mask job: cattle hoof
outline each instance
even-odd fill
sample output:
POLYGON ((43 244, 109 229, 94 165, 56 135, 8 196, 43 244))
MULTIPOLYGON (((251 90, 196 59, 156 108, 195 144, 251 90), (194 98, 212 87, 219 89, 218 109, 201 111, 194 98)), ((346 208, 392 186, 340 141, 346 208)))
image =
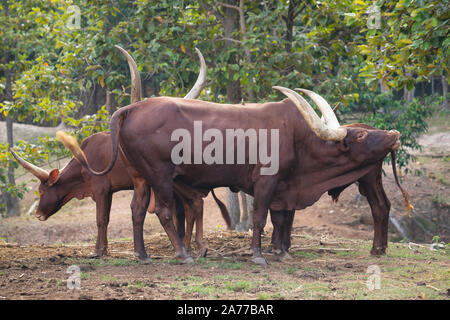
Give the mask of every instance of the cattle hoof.
POLYGON ((207 256, 208 248, 204 248, 201 250, 200 257, 204 257, 203 258, 207 256))
POLYGON ((189 256, 185 257, 187 258, 181 259, 181 263, 184 264, 193 264, 194 262, 193 258, 189 256))
POLYGON ((140 261, 147 261, 145 260, 150 259, 145 251, 143 254, 142 254, 138 252, 135 251, 134 254, 136 258, 140 261))
POLYGON ((291 260, 293 259, 291 255, 287 252, 284 251, 277 255, 278 260, 281 261, 291 260))
POLYGON ((385 255, 386 253, 386 248, 382 247, 373 247, 371 250, 370 254, 376 256, 385 255))
POLYGON ((253 263, 260 265, 266 265, 268 264, 265 258, 261 256, 257 257, 253 257, 252 259, 253 263))
POLYGON ((152 263, 152 259, 149 257, 145 257, 147 258, 139 259, 139 263, 142 264, 150 264, 152 263))
POLYGON ((282 250, 280 249, 276 249, 272 248, 270 252, 277 255, 281 255, 282 254, 282 250))

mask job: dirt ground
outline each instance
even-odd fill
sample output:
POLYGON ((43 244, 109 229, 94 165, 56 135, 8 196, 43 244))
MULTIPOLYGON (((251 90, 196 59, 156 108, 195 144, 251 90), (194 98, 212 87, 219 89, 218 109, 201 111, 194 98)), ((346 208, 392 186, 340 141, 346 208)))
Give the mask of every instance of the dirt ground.
MULTIPOLYGON (((448 299, 447 291, 450 287, 450 269, 448 249, 431 251, 427 244, 412 245, 391 242, 386 257, 376 258, 369 255, 373 233, 370 209, 365 199, 358 195, 357 186, 353 185, 344 191, 336 204, 326 194, 311 207, 296 212, 291 249, 292 260, 280 262, 270 252, 270 238, 272 226, 268 218, 263 239, 263 248, 269 263, 267 267, 253 266, 247 253, 250 243, 250 232, 227 232, 226 226, 211 195, 205 198, 204 217, 205 237, 209 247, 208 258, 196 258, 194 265, 181 265, 174 257, 173 248, 154 214, 147 215, 144 231, 147 250, 154 262, 145 266, 135 261, 133 255, 131 212, 129 206, 132 195, 131 190, 114 194, 108 236, 110 244, 108 257, 101 259, 88 258, 94 249, 96 235, 95 204, 91 199, 73 200, 57 213, 44 222, 39 221, 32 215, 4 219, 0 220, 0 299, 311 299, 448 299), (383 290, 368 290, 366 284, 368 277, 367 268, 374 264, 381 268, 383 290), (81 268, 81 290, 68 290, 66 280, 72 275, 66 272, 72 264, 81 268)), ((449 242, 449 195, 450 168, 447 144, 450 136, 448 129, 443 134, 432 132, 423 138, 425 149, 411 166, 412 173, 402 178, 402 185, 409 192, 414 209, 414 223, 404 215, 403 198, 394 181, 390 165, 384 168, 386 175, 383 179, 386 192, 392 204, 391 214, 404 225, 415 242, 429 243, 436 234, 445 242, 449 242), (433 224, 426 232, 421 229, 426 224, 433 224), (416 169, 422 170, 422 175, 414 174, 416 169)), ((34 184, 21 204, 23 208, 29 208, 36 199, 34 184)), ((398 241, 403 238, 391 224, 389 239, 398 241)), ((225 200, 225 189, 219 188, 216 193, 220 199, 225 200)), ((192 253, 193 257, 199 256, 194 246, 192 253)))
MULTIPOLYGON (((152 254, 153 262, 145 265, 134 261, 132 253, 132 242, 128 240, 115 240, 111 242, 109 256, 102 259, 87 258, 93 247, 91 244, 37 245, 22 246, 0 243, 0 299, 122 299, 131 300, 154 299, 221 299, 225 300, 244 299, 449 299, 450 281, 450 266, 447 250, 431 251, 428 246, 422 246, 391 243, 388 255, 381 257, 369 256, 370 241, 355 240, 313 235, 295 227, 291 252, 292 259, 280 263, 269 251, 270 233, 265 233, 263 239, 263 251, 269 263, 265 266, 253 265, 248 254, 249 234, 223 231, 212 231, 207 233, 209 253, 207 258, 197 258, 193 265, 181 265, 173 258, 173 250, 165 234, 159 233, 145 238, 147 250, 152 254), (373 275, 378 276, 378 288, 372 280, 373 275)), ((193 250, 194 257, 199 253, 193 250)))

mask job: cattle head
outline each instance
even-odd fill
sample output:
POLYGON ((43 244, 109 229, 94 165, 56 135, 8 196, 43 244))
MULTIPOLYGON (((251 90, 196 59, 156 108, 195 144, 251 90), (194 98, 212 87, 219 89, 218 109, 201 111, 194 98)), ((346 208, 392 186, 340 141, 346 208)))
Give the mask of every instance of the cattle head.
POLYGON ((28 162, 22 158, 10 147, 10 151, 15 159, 28 171, 40 180, 39 191, 40 197, 40 201, 35 215, 39 220, 44 221, 48 219, 52 215, 65 203, 64 198, 60 196, 61 190, 57 185, 59 178, 59 169, 54 169, 49 172, 28 162))
POLYGON ((382 130, 361 124, 344 125, 343 127, 347 129, 347 135, 343 140, 336 142, 337 149, 342 153, 347 153, 349 158, 360 164, 364 164, 368 161, 372 163, 383 159, 388 153, 397 149, 401 145, 400 140, 400 133, 396 130, 382 130))
POLYGON ((334 165, 350 165, 354 167, 358 167, 365 166, 383 159, 388 153, 396 149, 400 146, 400 133, 395 130, 381 130, 364 124, 340 125, 330 105, 319 95, 311 91, 304 89, 297 89, 307 95, 318 107, 322 114, 322 119, 319 117, 311 106, 301 95, 294 91, 283 87, 274 87, 290 98, 295 104, 301 113, 307 123, 316 136, 321 139, 324 147, 318 148, 311 146, 311 153, 316 156, 319 162, 321 157, 327 161, 332 161, 334 165))

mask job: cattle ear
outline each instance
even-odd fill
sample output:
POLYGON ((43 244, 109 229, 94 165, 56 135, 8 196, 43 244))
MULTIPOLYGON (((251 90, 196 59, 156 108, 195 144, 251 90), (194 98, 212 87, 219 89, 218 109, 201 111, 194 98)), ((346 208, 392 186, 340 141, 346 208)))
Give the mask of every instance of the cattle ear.
POLYGON ((348 151, 350 147, 347 144, 344 138, 343 140, 336 142, 336 145, 339 151, 344 152, 348 151))
POLYGON ((52 186, 53 185, 58 181, 59 177, 59 169, 54 169, 50 171, 48 180, 47 181, 48 186, 52 186))

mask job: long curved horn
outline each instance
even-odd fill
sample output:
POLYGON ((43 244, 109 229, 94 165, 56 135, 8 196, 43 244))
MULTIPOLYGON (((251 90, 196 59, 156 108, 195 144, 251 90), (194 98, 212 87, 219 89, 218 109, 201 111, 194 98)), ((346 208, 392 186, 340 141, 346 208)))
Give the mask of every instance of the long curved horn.
MULTIPOLYGON (((341 105, 341 102, 338 102, 333 109, 332 109, 335 114, 336 112, 340 107, 341 105)), ((321 121, 325 123, 325 119, 322 114, 321 119, 321 121)))
POLYGON ((341 127, 333 110, 326 100, 324 98, 312 91, 300 88, 298 88, 294 89, 302 92, 309 96, 319 108, 324 118, 325 122, 325 124, 329 127, 333 129, 336 129, 341 127))
POLYGON ((283 87, 277 86, 273 86, 273 90, 274 89, 278 90, 284 94, 293 101, 312 130, 318 137, 324 140, 335 141, 340 141, 344 139, 347 133, 346 129, 341 127, 335 128, 328 126, 328 120, 325 116, 326 123, 322 122, 314 110, 311 106, 301 95, 294 91, 290 89, 283 87))
POLYGON ((131 104, 139 101, 142 100, 142 90, 140 74, 137 65, 131 55, 125 50, 116 44, 115 46, 126 58, 130 69, 131 79, 131 104))
POLYGON ((196 47, 195 49, 200 60, 200 72, 198 76, 197 80, 193 87, 184 98, 187 99, 196 99, 200 94, 205 85, 207 72, 206 64, 202 54, 196 47))
POLYGON ((45 170, 30 163, 25 160, 15 153, 13 149, 9 147, 9 149, 13 156, 19 163, 24 168, 38 178, 41 182, 46 182, 49 178, 49 173, 45 170))

